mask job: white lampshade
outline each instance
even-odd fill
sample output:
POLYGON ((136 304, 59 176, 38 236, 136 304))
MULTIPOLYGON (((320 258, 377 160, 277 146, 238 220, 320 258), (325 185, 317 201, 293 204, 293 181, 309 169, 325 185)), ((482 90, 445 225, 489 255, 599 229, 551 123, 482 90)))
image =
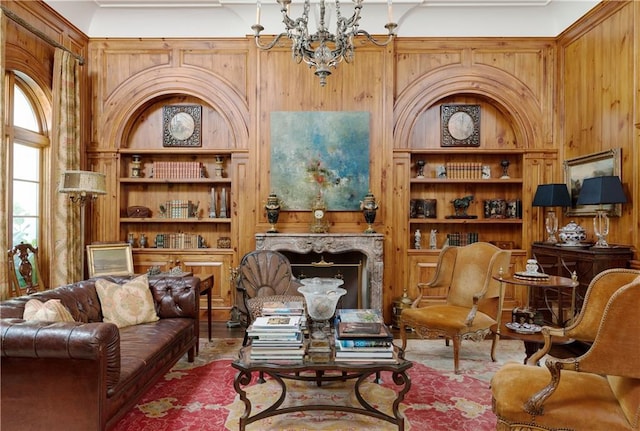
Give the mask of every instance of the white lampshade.
POLYGON ((61 177, 59 192, 63 193, 86 194, 94 194, 92 195, 106 194, 106 178, 105 174, 89 171, 71 170, 73 171, 65 171, 61 177))

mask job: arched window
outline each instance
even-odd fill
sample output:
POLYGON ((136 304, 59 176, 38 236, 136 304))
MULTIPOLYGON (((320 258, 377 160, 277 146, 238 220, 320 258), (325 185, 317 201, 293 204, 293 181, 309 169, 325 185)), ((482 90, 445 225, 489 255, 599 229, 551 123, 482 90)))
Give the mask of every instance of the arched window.
POLYGON ((7 112, 8 120, 7 124, 9 169, 8 176, 9 212, 8 227, 11 234, 10 245, 15 245, 23 242, 38 246, 42 245, 43 212, 45 189, 45 173, 49 171, 45 165, 45 151, 50 144, 47 134, 40 89, 27 77, 17 72, 8 71, 7 76, 7 112))

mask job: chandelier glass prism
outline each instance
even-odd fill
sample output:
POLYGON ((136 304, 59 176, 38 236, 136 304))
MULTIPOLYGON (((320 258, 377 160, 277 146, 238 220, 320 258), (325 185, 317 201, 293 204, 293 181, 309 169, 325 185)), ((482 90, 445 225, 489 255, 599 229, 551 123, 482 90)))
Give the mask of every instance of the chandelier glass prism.
POLYGON ((277 0, 282 14, 286 31, 279 34, 270 42, 262 44, 260 40, 260 34, 265 28, 260 24, 261 4, 258 0, 256 14, 257 23, 252 26, 256 45, 259 49, 268 50, 277 45, 281 38, 286 37, 290 39, 292 44, 292 56, 297 63, 303 62, 315 69, 314 74, 320 78, 320 86, 326 86, 326 78, 331 74, 331 68, 335 68, 342 60, 348 63, 354 60, 354 38, 361 35, 374 44, 380 46, 386 46, 393 40, 397 24, 392 22, 391 0, 387 0, 389 21, 385 26, 388 32, 387 38, 382 41, 377 40, 366 31, 359 29, 359 23, 363 0, 353 0, 354 6, 353 14, 348 18, 342 17, 339 0, 328 2, 324 0, 319 0, 316 17, 317 29, 313 34, 309 32, 309 13, 311 9, 311 0, 304 0, 302 16, 294 19, 289 14, 292 0, 277 0), (335 11, 335 34, 329 30, 332 7, 335 11))

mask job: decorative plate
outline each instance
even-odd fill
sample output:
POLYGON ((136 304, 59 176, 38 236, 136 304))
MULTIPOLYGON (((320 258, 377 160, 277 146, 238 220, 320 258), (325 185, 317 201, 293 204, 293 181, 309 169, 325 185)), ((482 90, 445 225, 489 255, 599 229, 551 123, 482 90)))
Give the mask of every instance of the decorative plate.
POLYGON ((523 323, 522 324, 513 322, 509 322, 504 325, 509 329, 520 334, 535 334, 541 332, 541 326, 535 324, 523 323))

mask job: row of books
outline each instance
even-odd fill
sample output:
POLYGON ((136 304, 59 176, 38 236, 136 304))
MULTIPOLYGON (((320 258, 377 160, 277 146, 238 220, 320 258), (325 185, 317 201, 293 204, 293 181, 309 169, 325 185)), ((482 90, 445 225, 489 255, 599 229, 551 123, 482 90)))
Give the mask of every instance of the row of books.
POLYGON ((381 311, 373 309, 338 309, 336 313, 335 350, 335 360, 354 362, 389 361, 395 361, 393 341, 393 336, 389 329, 384 322, 381 311))
POLYGON ((155 238, 155 244, 156 248, 188 249, 197 248, 203 248, 204 240, 202 236, 197 234, 181 233, 167 233, 163 234, 157 234, 155 238))
POLYGON ((459 163, 452 162, 448 163, 445 163, 446 174, 446 178, 453 179, 477 179, 486 178, 486 176, 483 176, 483 167, 482 163, 474 162, 461 162, 459 163))
POLYGON ((306 320, 304 312, 304 303, 300 302, 265 302, 262 307, 261 316, 257 317, 247 330, 252 346, 249 360, 258 361, 288 361, 299 362, 303 361, 305 353, 303 331, 306 320))
POLYGON ((455 246, 465 246, 479 241, 479 236, 477 232, 473 232, 463 233, 455 232, 453 233, 448 233, 446 241, 448 245, 455 246))
POLYGON ((195 218, 197 217, 197 210, 200 202, 194 203, 190 200, 183 200, 178 199, 166 201, 160 205, 161 213, 163 217, 174 219, 195 218))
POLYGON ((169 161, 165 162, 157 161, 153 163, 153 177, 160 179, 184 179, 199 178, 203 177, 202 163, 198 162, 187 162, 169 161))

